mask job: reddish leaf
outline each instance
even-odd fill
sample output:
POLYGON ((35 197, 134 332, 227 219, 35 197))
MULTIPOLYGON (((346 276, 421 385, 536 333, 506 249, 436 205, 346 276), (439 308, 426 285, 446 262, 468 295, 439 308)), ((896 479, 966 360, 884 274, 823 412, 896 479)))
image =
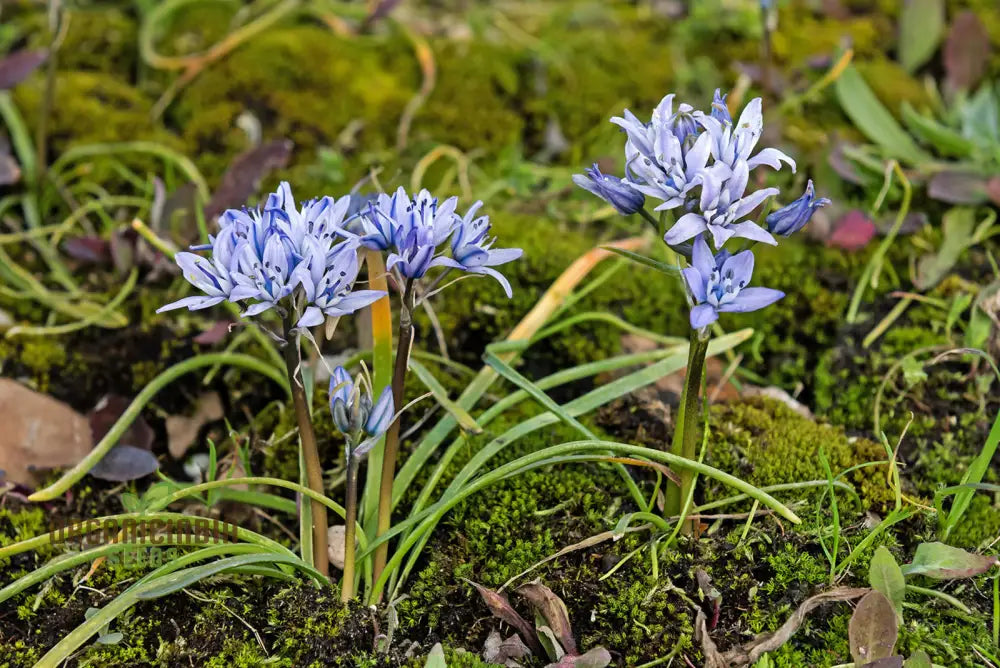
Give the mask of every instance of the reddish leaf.
MULTIPOLYGON (((132 402, 128 398, 115 394, 107 394, 98 401, 88 415, 91 432, 94 442, 100 441, 118 420, 132 402)), ((155 436, 153 430, 143 418, 139 415, 120 438, 118 442, 147 450, 151 449, 155 436)))
POLYGON ((873 222, 861 211, 855 210, 846 214, 837 224, 833 232, 827 241, 828 246, 840 248, 849 251, 855 251, 864 248, 876 234, 876 228, 873 222))
POLYGON ((927 190, 929 196, 939 201, 955 204, 981 204, 987 200, 988 180, 984 177, 973 173, 957 171, 942 171, 934 175, 929 182, 927 190))
POLYGON ((68 239, 63 245, 64 252, 71 257, 84 263, 104 265, 111 261, 111 254, 109 242, 98 237, 88 236, 68 239))
POLYGON ((895 645, 898 639, 898 620, 892 604, 887 597, 877 590, 872 590, 861 599, 849 623, 849 636, 850 650, 856 665, 864 666, 881 659, 893 657, 895 645))
POLYGON ((990 38, 982 23, 973 11, 967 10, 959 14, 954 20, 949 31, 943 54, 947 85, 950 90, 972 90, 982 78, 988 65, 990 54, 990 38))
POLYGON ((268 142, 244 152, 234 158, 223 177, 218 188, 205 208, 205 216, 210 219, 215 218, 228 208, 242 206, 246 201, 258 188, 261 180, 273 170, 284 167, 290 158, 293 144, 290 140, 281 139, 268 142))
POLYGON ((886 657, 864 665, 860 668, 904 668, 904 657, 897 655, 896 656, 886 657))
POLYGON ((549 664, 546 668, 603 668, 607 666, 611 663, 612 658, 609 652, 603 647, 598 647, 589 651, 583 655, 574 655, 568 654, 564 656, 557 662, 549 664))
POLYGON ((208 329, 199 334, 193 339, 194 343, 211 346, 225 339, 229 332, 231 323, 230 321, 218 321, 208 329))
POLYGON ((526 598, 538 612, 543 616, 554 633, 560 644, 567 654, 576 654, 577 650, 565 604, 553 591, 536 580, 517 588, 517 593, 526 598))
POLYGON ((493 615, 517 630, 534 653, 541 655, 543 651, 532 626, 514 610, 506 596, 469 580, 464 580, 476 589, 493 615))
POLYGON ((48 54, 47 50, 21 50, 9 54, 0 61, 0 90, 11 88, 25 79, 47 59, 48 54))

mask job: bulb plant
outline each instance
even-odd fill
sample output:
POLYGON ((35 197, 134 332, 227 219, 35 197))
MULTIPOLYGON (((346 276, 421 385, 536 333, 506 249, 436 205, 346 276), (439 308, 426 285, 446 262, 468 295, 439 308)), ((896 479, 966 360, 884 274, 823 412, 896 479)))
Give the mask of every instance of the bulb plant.
MULTIPOLYGON (((160 312, 181 308, 199 310, 227 301, 241 305, 243 317, 268 330, 283 347, 299 432, 306 481, 313 492, 324 495, 323 474, 301 369, 300 339, 314 340, 309 328, 328 324, 388 296, 385 290, 356 289, 362 253, 387 253, 384 263, 370 263, 369 271, 382 265, 400 291, 398 338, 391 383, 376 395, 370 377, 352 381, 347 371, 339 366, 332 375, 330 390, 332 416, 347 445, 346 545, 343 595, 347 601, 354 592, 354 545, 358 499, 358 470, 360 462, 385 434, 380 480, 376 538, 390 529, 393 482, 400 441, 400 420, 394 409, 403 403, 409 356, 413 341, 412 317, 418 300, 434 292, 451 271, 490 276, 500 283, 508 297, 512 296, 510 283, 495 267, 520 258, 522 250, 493 248, 489 218, 478 214, 483 202, 476 202, 463 217, 456 213, 457 197, 440 202, 424 189, 412 198, 403 188, 362 201, 356 197, 323 197, 296 205, 289 184, 283 182, 259 209, 227 210, 219 219, 220 230, 208 243, 175 255, 186 279, 205 294, 187 297, 159 308, 160 312), (281 329, 274 331, 261 317, 272 312, 281 320, 281 329)), ((313 563, 322 574, 328 575, 327 515, 325 505, 314 499, 311 504, 313 563)), ((374 576, 377 580, 386 564, 389 542, 383 540, 374 555, 374 576)))
MULTIPOLYGON (((625 131, 625 177, 606 176, 596 167, 574 176, 575 183, 611 204, 622 215, 638 214, 650 222, 682 266, 680 272, 682 289, 690 308, 690 337, 687 371, 672 443, 672 454, 694 460, 702 437, 699 430, 704 367, 710 332, 720 313, 741 313, 763 309, 785 296, 780 290, 751 285, 755 260, 752 246, 758 243, 777 245, 775 236, 786 237, 805 227, 815 210, 830 202, 817 196, 810 180, 802 196, 767 216, 766 203, 781 193, 776 187, 748 190, 751 171, 764 165, 778 171, 786 165, 795 171, 795 160, 773 147, 754 151, 763 133, 762 99, 752 99, 734 122, 724 97, 718 89, 707 113, 684 103, 674 106, 674 94, 664 96, 646 123, 629 111, 610 120, 625 131), (646 207, 647 199, 659 201, 651 213, 646 207), (749 217, 764 206, 757 221, 749 217), (737 251, 726 247, 742 243, 737 251), (674 220, 675 210, 683 213, 674 220)), ((688 469, 680 471, 680 483, 668 486, 665 509, 667 516, 678 516, 692 494, 692 473, 688 469)), ((651 259, 643 264, 667 270, 673 268, 651 259)))

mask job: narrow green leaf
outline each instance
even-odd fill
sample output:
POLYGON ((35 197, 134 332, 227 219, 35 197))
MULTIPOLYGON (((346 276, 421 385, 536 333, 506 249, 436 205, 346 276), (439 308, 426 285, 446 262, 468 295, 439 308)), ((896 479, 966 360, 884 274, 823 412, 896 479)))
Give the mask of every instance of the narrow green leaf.
POLYGON ((437 643, 432 648, 428 656, 425 664, 425 668, 447 668, 447 663, 443 648, 441 644, 437 643))
POLYGON ((960 158, 967 158, 971 157, 976 148, 974 143, 963 137, 961 133, 946 126, 916 111, 908 102, 904 101, 901 105, 901 114, 904 121, 911 132, 924 141, 932 145, 942 154, 960 158))
POLYGON ((680 273, 679 267, 661 262, 640 254, 624 249, 611 246, 601 246, 602 249, 615 253, 644 266, 648 267, 665 274, 676 275, 680 273))
POLYGON ((857 128, 871 140, 885 151, 888 157, 895 158, 910 165, 917 165, 931 161, 931 157, 925 152, 921 150, 874 94, 862 76, 854 66, 848 66, 836 82, 835 88, 841 107, 857 128))
POLYGON ((414 371, 418 378, 432 394, 437 402, 449 413, 454 417, 462 429, 473 434, 478 434, 482 432, 482 428, 478 425, 475 419, 463 408, 449 398, 447 391, 434 376, 426 366, 411 357, 408 366, 414 371))
POLYGON ((901 567, 905 576, 921 575, 934 579, 945 580, 972 577, 986 572, 998 562, 997 557, 970 553, 964 550, 938 542, 922 543, 917 547, 912 562, 901 567))
POLYGON ((900 63, 906 71, 911 73, 929 60, 934 54, 945 32, 945 0, 905 0, 901 10, 899 32, 898 56, 900 63))
POLYGON ((869 581, 872 587, 882 593, 892 604, 896 612, 897 620, 902 623, 902 613, 905 596, 905 580, 902 570, 886 547, 880 546, 876 551, 869 565, 869 581))
POLYGON ((284 563, 299 567, 303 570, 312 571, 301 559, 271 552, 257 553, 224 558, 202 566, 186 568, 160 578, 138 590, 136 595, 139 600, 147 600, 165 596, 190 586, 208 577, 225 572, 232 569, 263 563, 284 563))

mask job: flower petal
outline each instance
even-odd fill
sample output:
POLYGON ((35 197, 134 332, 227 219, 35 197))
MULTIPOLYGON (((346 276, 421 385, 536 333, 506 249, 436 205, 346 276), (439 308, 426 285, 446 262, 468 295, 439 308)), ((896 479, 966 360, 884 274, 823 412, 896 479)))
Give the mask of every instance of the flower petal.
POLYGON ((158 313, 186 307, 190 310, 197 310, 209 307, 225 301, 223 297, 213 296, 191 296, 163 306, 155 311, 158 313))
POLYGON ((324 313, 317 307, 313 306, 309 306, 295 325, 296 328, 305 328, 318 326, 325 321, 324 313))
POLYGON ((743 288, 733 301, 719 307, 719 311, 730 312, 748 312, 757 310, 763 308, 772 304, 785 296, 785 293, 779 290, 759 287, 743 288))
POLYGON ((768 188, 758 190, 741 199, 734 212, 734 220, 744 217, 756 208, 769 197, 778 195, 780 191, 776 188, 768 188))
POLYGON ((695 240, 693 244, 692 255, 692 264, 702 276, 706 280, 716 268, 716 261, 712 254, 704 235, 699 235, 695 240))
POLYGON ((687 267, 682 270, 683 277, 688 288, 696 303, 704 302, 706 299, 706 284, 705 279, 695 267, 687 267))
POLYGON ((250 305, 241 315, 241 317, 249 317, 257 315, 274 307, 276 303, 268 301, 263 301, 250 305))
POLYGON ((796 164, 794 160, 780 150, 773 148, 764 148, 754 156, 750 158, 747 162, 750 169, 763 164, 771 167, 776 170, 780 170, 782 161, 786 163, 791 167, 793 174, 796 170, 796 164))
POLYGON ((688 213, 683 216, 668 230, 664 236, 664 241, 671 246, 676 245, 688 240, 705 231, 706 225, 704 218, 700 215, 693 213, 688 213))
POLYGON ((771 234, 753 222, 749 221, 745 221, 728 227, 734 233, 729 236, 735 236, 772 245, 777 245, 777 242, 771 234))
POLYGON ((721 269, 721 275, 723 279, 730 279, 737 286, 741 288, 749 283, 752 276, 754 265, 754 257, 753 252, 749 250, 745 250, 734 255, 726 260, 721 269))
POLYGON ((718 319, 717 309, 709 304, 700 304, 692 308, 690 315, 690 323, 693 329, 700 329, 714 322, 718 319))

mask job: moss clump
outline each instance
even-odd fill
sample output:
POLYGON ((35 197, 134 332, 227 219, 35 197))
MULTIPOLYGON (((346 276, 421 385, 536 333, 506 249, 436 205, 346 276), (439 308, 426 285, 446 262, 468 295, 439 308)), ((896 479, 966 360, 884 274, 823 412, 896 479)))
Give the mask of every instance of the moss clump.
POLYGON ((438 80, 432 93, 414 119, 412 136, 425 142, 451 144, 464 151, 474 150, 492 155, 511 145, 521 142, 524 123, 517 107, 516 97, 522 84, 519 78, 518 67, 520 55, 509 47, 480 40, 458 42, 441 40, 433 44, 434 56, 438 69, 438 80))
MULTIPOLYGON (((719 405, 713 408, 712 435, 708 460, 711 464, 758 486, 766 486, 784 483, 826 479, 826 475, 820 459, 821 447, 834 474, 861 463, 885 459, 884 449, 878 444, 865 439, 846 436, 841 428, 819 424, 802 417, 780 402, 766 399, 719 405)), ((893 497, 884 478, 866 469, 853 473, 849 480, 854 484, 866 507, 879 508, 893 497)), ((708 499, 733 495, 730 490, 706 481, 705 492, 708 499)))
MULTIPOLYGON (((330 145, 355 120, 363 124, 354 140, 368 151, 393 145, 399 115, 416 88, 417 68, 405 41, 376 38, 342 38, 316 27, 295 26, 265 31, 201 74, 180 96, 170 111, 169 122, 179 128, 190 150, 207 175, 221 175, 231 155, 247 147, 246 135, 235 123, 240 113, 249 112, 262 122, 269 136, 290 138, 296 145, 296 160, 313 161, 317 146, 330 145)), ((350 163, 355 171, 344 179, 349 182, 366 172, 368 165, 355 158, 350 163)), ((297 190, 296 195, 304 197, 317 194, 297 190)))
MULTIPOLYGON (((151 101, 144 95, 112 74, 84 71, 60 71, 56 78, 54 102, 50 111, 48 130, 49 146, 53 155, 59 155, 70 147, 102 142, 119 142, 126 138, 141 138, 177 148, 179 143, 166 132, 156 127, 150 118, 151 101)), ((36 77, 13 89, 14 99, 29 125, 35 125, 40 115, 43 97, 44 81, 36 77)), ((92 180, 106 185, 115 182, 116 174, 109 165, 97 165, 87 176, 92 180)), ((147 157, 142 165, 153 165, 147 157)))

